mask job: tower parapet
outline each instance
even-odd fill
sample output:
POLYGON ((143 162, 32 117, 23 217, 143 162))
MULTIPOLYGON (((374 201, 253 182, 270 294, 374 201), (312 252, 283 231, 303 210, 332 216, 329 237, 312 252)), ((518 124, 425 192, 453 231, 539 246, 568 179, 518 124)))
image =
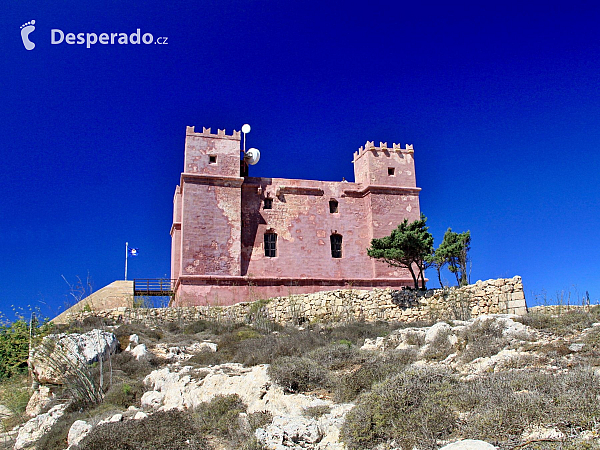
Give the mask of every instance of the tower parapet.
POLYGON ((413 145, 407 144, 403 149, 400 143, 393 143, 391 148, 389 148, 387 142, 380 142, 379 146, 375 146, 374 141, 367 141, 365 145, 360 147, 354 154, 353 162, 356 182, 366 185, 374 185, 404 187, 416 187, 414 160, 413 156, 414 152, 413 145))
POLYGON ((203 132, 196 132, 194 126, 187 126, 186 131, 185 160, 184 169, 184 173, 189 173, 201 175, 214 176, 239 177, 240 171, 240 145, 241 135, 240 131, 233 130, 232 135, 227 135, 224 129, 219 129, 216 135, 211 132, 211 128, 203 128, 203 132))

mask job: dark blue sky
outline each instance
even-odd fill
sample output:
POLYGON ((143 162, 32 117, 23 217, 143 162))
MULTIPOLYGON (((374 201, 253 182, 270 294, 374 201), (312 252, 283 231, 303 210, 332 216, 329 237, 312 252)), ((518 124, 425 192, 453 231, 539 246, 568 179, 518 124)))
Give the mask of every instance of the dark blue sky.
POLYGON ((252 168, 253 175, 328 180, 353 179, 352 153, 367 140, 414 144, 422 207, 438 245, 446 228, 472 232, 472 280, 522 275, 529 304, 545 290, 549 298, 564 290, 577 301, 588 289, 593 301, 600 298, 599 255, 600 143, 600 7, 595 3, 426 3, 384 2, 180 1, 176 2, 68 1, 53 3, 30 0, 3 5, 0 36, 2 42, 0 132, 0 311, 10 313, 10 305, 41 307, 50 317, 63 309, 69 291, 61 275, 71 281, 90 273, 96 290, 123 276, 125 241, 140 249, 141 256, 130 261, 129 278, 169 275, 172 198, 183 164, 185 126, 239 129, 244 122, 253 126, 247 143, 262 150, 261 162, 252 168), (51 44, 51 28, 68 33, 132 33, 137 30, 167 39, 167 45, 105 45, 51 44), (30 37, 36 48, 28 52, 21 41, 20 26, 34 19, 37 23, 30 37))

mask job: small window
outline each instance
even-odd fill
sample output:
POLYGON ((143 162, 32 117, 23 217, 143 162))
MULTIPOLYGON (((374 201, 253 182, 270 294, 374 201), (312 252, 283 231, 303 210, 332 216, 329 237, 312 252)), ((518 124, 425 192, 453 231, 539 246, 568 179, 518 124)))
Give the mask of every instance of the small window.
POLYGON ((395 176, 395 168, 390 167, 389 169, 388 167, 388 175, 391 176, 395 176))
POLYGON ((337 201, 333 199, 329 201, 330 214, 331 213, 338 213, 338 201, 337 201))
POLYGON ((333 234, 330 236, 331 246, 331 253, 333 258, 342 258, 342 236, 338 234, 333 234))
POLYGON ((210 155, 209 158, 209 164, 216 164, 217 160, 217 156, 215 155, 210 155))
POLYGON ((275 257, 276 255, 277 234, 275 233, 265 233, 264 236, 264 242, 265 256, 268 257, 275 257))
POLYGON ((264 200, 263 209, 272 209, 273 199, 271 198, 265 198, 264 200))

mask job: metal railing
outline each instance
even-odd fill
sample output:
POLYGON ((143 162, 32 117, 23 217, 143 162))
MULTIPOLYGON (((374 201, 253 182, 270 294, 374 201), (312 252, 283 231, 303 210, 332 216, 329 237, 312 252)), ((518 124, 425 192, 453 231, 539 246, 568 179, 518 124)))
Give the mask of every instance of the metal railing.
POLYGON ((134 296, 173 296, 173 289, 176 279, 158 278, 147 279, 133 279, 134 287, 134 296))

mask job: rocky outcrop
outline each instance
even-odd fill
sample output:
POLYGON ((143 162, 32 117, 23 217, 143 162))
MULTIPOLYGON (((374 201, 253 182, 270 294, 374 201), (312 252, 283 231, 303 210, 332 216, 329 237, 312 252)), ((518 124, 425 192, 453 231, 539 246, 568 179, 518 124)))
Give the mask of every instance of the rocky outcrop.
POLYGON ((66 406, 65 403, 52 408, 46 413, 38 415, 26 422, 24 426, 20 428, 14 447, 14 450, 34 449, 36 444, 45 434, 49 432, 52 428, 64 414, 66 406))
POLYGON ((144 383, 151 389, 142 396, 142 406, 149 409, 158 410, 193 408, 202 402, 210 401, 216 395, 238 394, 247 407, 247 412, 268 411, 274 416, 273 423, 265 428, 257 430, 257 437, 274 449, 289 448, 338 449, 344 448, 338 442, 340 429, 345 413, 353 406, 349 404, 336 405, 332 402, 301 394, 285 395, 282 388, 272 383, 267 373, 268 364, 246 368, 239 364, 231 363, 203 369, 194 369, 189 366, 179 367, 174 365, 154 371, 144 379, 144 383), (303 417, 303 412, 306 408, 325 405, 332 407, 329 413, 317 419, 303 417))
POLYGON ((93 330, 84 334, 73 333, 69 334, 53 334, 45 337, 40 345, 33 350, 29 360, 29 365, 36 380, 43 384, 63 384, 66 373, 83 366, 106 358, 115 352, 119 344, 116 336, 112 333, 100 330, 93 330))

